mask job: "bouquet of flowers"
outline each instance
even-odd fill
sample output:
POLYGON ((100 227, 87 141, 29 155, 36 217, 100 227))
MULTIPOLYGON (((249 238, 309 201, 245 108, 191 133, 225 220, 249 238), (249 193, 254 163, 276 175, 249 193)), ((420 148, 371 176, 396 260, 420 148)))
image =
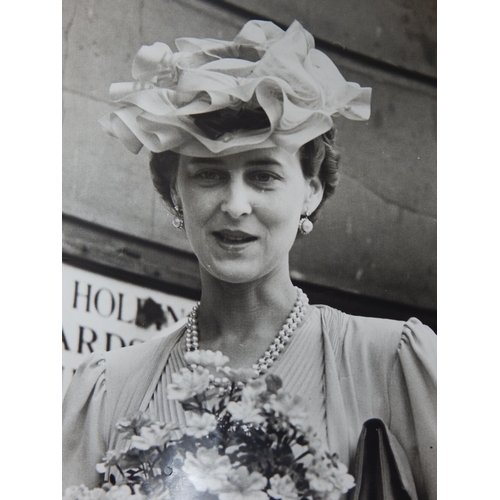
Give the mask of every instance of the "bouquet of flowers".
POLYGON ((185 411, 186 425, 176 426, 152 420, 147 414, 139 413, 118 422, 117 429, 126 444, 119 450, 109 450, 101 463, 97 464, 97 471, 106 475, 106 481, 101 487, 89 491, 84 485, 66 489, 64 500, 141 500, 165 500, 170 499, 203 500, 336 500, 354 486, 354 480, 337 456, 328 452, 307 423, 307 412, 301 400, 283 391, 281 379, 273 374, 256 379, 254 370, 232 369, 227 365, 229 359, 218 351, 190 351, 185 356, 189 366, 173 374, 173 382, 168 387, 168 397, 179 401, 185 411))

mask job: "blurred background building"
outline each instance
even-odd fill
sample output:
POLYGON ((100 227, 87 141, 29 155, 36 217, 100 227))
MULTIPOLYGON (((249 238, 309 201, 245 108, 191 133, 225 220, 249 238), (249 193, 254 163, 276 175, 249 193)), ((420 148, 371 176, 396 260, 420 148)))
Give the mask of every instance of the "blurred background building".
POLYGON ((150 183, 147 150, 134 156, 117 140, 106 135, 96 121, 113 109, 107 96, 110 83, 131 80, 131 61, 140 47, 160 40, 172 46, 175 39, 184 36, 232 39, 248 19, 269 19, 285 29, 295 18, 316 37, 316 46, 330 56, 346 79, 373 88, 371 119, 366 123, 338 119, 338 148, 342 155, 340 184, 335 196, 325 206, 312 234, 297 241, 291 256, 292 279, 309 294, 312 303, 326 303, 349 313, 405 319, 414 315, 436 329, 436 0, 63 0, 63 354, 63 364, 68 376, 80 358, 95 349, 110 349, 164 333, 173 322, 183 316, 200 293, 197 262, 182 231, 171 226, 172 218, 150 183))

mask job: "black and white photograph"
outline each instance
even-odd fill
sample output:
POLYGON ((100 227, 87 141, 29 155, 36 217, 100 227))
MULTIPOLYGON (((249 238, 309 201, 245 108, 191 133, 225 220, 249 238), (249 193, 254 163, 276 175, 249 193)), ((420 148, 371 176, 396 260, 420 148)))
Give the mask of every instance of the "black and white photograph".
POLYGON ((138 0, 63 0, 62 9, 62 500, 437 500, 437 0, 138 0))

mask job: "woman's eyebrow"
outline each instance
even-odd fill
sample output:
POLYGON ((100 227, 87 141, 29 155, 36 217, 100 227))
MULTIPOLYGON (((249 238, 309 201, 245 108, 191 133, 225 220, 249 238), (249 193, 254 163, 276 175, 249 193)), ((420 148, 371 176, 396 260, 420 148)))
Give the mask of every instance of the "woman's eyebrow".
POLYGON ((201 165, 199 164, 206 165, 217 165, 221 163, 219 158, 206 158, 196 157, 192 157, 188 159, 188 163, 192 165, 201 165))
POLYGON ((245 164, 248 166, 275 166, 283 168, 283 167, 282 163, 276 160, 272 159, 256 159, 250 161, 245 164))
MULTIPOLYGON (((219 158, 214 158, 190 157, 187 163, 193 166, 202 165, 217 166, 225 163, 219 158)), ((269 166, 273 166, 283 168, 283 164, 277 160, 270 158, 263 158, 261 159, 256 159, 245 162, 245 166, 256 167, 269 166)))

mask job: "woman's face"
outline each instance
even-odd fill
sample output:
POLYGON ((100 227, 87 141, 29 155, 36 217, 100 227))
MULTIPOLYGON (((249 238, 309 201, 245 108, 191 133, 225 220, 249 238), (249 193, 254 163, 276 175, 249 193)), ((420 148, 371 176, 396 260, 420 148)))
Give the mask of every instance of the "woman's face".
POLYGON ((278 147, 274 147, 214 158, 180 157, 174 197, 184 212, 185 229, 202 269, 218 279, 233 283, 244 283, 260 279, 280 270, 288 273, 288 254, 296 237, 300 216, 308 210, 312 212, 319 204, 322 194, 321 184, 317 178, 309 179, 304 178, 298 157, 278 147))

